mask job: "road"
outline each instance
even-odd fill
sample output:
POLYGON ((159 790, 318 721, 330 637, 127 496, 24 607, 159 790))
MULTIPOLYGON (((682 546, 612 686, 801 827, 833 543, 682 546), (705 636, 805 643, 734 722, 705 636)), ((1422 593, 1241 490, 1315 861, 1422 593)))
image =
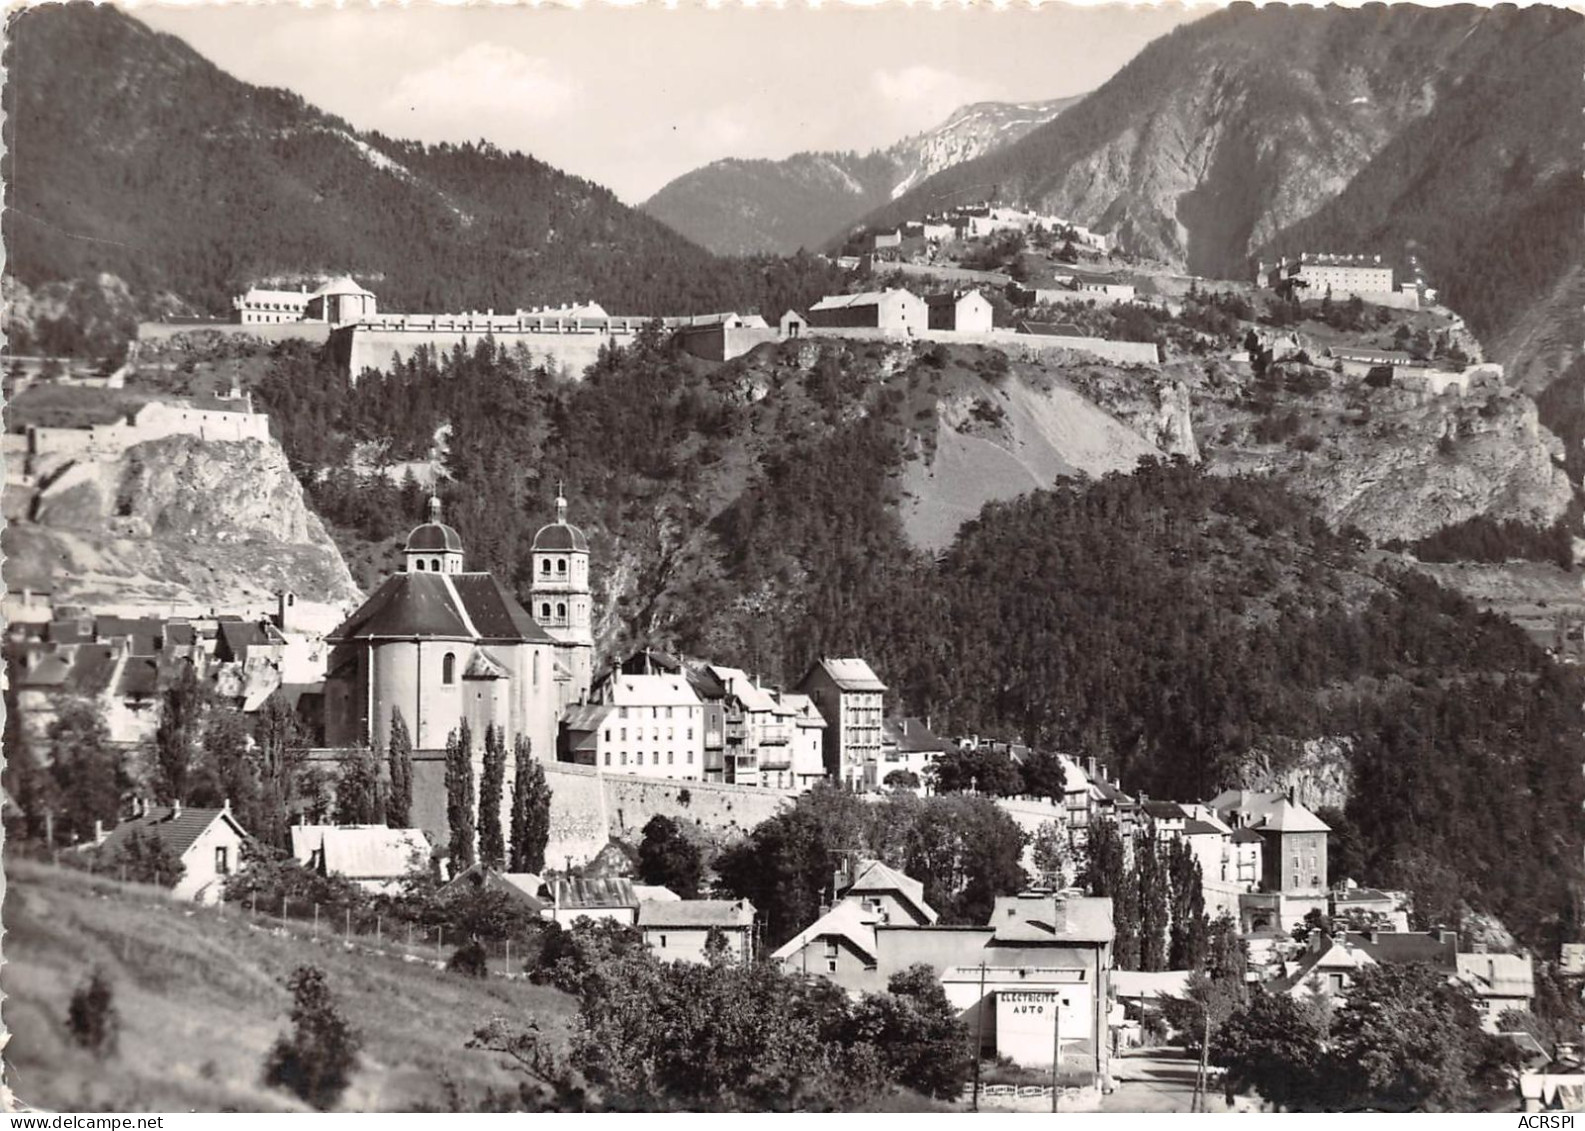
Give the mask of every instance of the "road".
MULTIPOLYGON (((1102 1098, 1099 1110, 1103 1112, 1190 1112, 1197 1064, 1183 1049, 1137 1049, 1110 1061, 1111 1073, 1116 1086, 1114 1092, 1102 1098)), ((1230 1109, 1218 1087, 1212 1086, 1206 1109, 1213 1114, 1256 1109, 1256 1104, 1246 1097, 1238 1097, 1230 1109)))

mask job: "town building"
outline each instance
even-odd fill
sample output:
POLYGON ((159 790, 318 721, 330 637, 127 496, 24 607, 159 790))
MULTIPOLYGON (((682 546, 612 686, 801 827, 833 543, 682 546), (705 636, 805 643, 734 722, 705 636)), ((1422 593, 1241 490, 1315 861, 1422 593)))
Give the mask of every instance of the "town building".
POLYGON ((594 648, 589 543, 583 531, 567 521, 568 502, 558 490, 555 521, 538 529, 531 547, 532 577, 530 607, 532 615, 556 644, 555 661, 567 684, 563 706, 584 699, 592 685, 594 648))
POLYGON ((928 314, 928 328, 933 331, 945 331, 961 333, 989 333, 993 328, 993 311, 990 303, 979 290, 966 290, 926 296, 924 300, 928 314))
MULTIPOLYGON (((541 759, 555 748, 556 724, 565 703, 579 697, 570 690, 575 676, 556 662, 567 645, 553 637, 491 573, 464 570, 464 548, 456 530, 440 521, 439 499, 431 499, 429 521, 414 528, 405 543, 406 570, 390 577, 328 638, 332 646, 325 695, 326 741, 331 747, 344 748, 364 744, 381 751, 388 747, 393 715, 400 712, 409 730, 415 757, 415 797, 422 786, 420 762, 443 759, 447 738, 467 722, 479 749, 487 726, 503 730, 509 752, 518 736, 525 736, 541 759)), ((445 840, 444 830, 425 825, 427 830, 445 840)))
POLYGON ((567 710, 561 743, 562 759, 596 767, 602 773, 697 781, 704 780, 705 709, 686 677, 680 674, 630 675, 617 669, 595 685, 592 702, 567 710))
POLYGON ((807 313, 807 324, 812 328, 873 329, 889 334, 923 335, 929 329, 929 316, 925 301, 905 289, 889 288, 883 291, 846 295, 826 296, 810 307, 807 313))
POLYGON ((1265 285, 1275 288, 1297 285, 1315 298, 1330 294, 1334 300, 1355 296, 1370 300, 1394 294, 1394 273, 1391 264, 1383 265, 1381 256, 1343 255, 1301 253, 1296 260, 1281 258, 1271 271, 1266 272, 1263 263, 1258 265, 1258 279, 1265 285))
POLYGON ((305 317, 309 299, 306 286, 294 291, 251 287, 243 295, 232 297, 233 322, 246 325, 289 323, 301 322, 305 317))
POLYGON ((1261 877, 1259 890, 1239 896, 1240 919, 1245 933, 1269 924, 1288 931, 1313 910, 1326 913, 1329 903, 1327 872, 1327 840, 1330 828, 1310 811, 1297 803, 1293 794, 1228 789, 1209 802, 1207 807, 1235 832, 1247 830, 1260 836, 1261 877))
POLYGON ((944 992, 970 1030, 983 1036, 982 1056, 1004 1056, 1027 1068, 1051 1068, 1054 1048, 1061 1047, 1063 1072, 1098 1082, 1106 1076, 1114 930, 1111 901, 1051 892, 999 897, 986 925, 947 927, 914 921, 901 904, 890 923, 877 907, 847 897, 772 955, 785 971, 827 978, 851 993, 883 991, 891 976, 920 963, 938 970, 944 992))
POLYGON ((824 749, 827 776, 851 788, 862 788, 880 759, 883 700, 886 688, 864 659, 857 658, 823 658, 812 667, 799 683, 796 691, 809 696, 826 722, 824 749))
POLYGON ((789 786, 800 790, 809 788, 827 777, 824 756, 824 737, 827 724, 812 698, 807 695, 788 693, 778 693, 778 714, 785 716, 791 728, 791 768, 789 774, 789 786))
POLYGON ((639 901, 630 881, 624 878, 600 879, 557 879, 547 883, 545 893, 550 904, 545 917, 564 928, 572 927, 580 918, 596 922, 608 920, 627 926, 636 926, 639 901))
POLYGON ((673 900, 668 901, 640 901, 637 911, 637 925, 647 944, 659 960, 704 963, 710 960, 708 946, 713 932, 724 942, 724 958, 745 964, 753 959, 753 930, 756 910, 748 900, 673 900))
POLYGON ((431 843, 419 828, 390 828, 384 825, 291 825, 292 856, 302 865, 322 875, 341 877, 374 894, 396 894, 409 874, 427 871, 432 854, 431 843))
POLYGON ((1456 968, 1459 978, 1472 988, 1476 996, 1483 1028, 1490 1033, 1500 1032, 1499 1022, 1503 1013, 1511 1011, 1529 1013, 1534 1003, 1535 989, 1533 962, 1529 955, 1476 952, 1461 953, 1456 956, 1456 968))
POLYGON ((99 845, 99 855, 113 874, 118 860, 134 837, 157 839, 181 866, 181 874, 164 880, 174 899, 210 905, 222 901, 224 880, 244 867, 241 851, 247 835, 234 818, 228 802, 221 808, 189 808, 178 803, 172 806, 143 807, 140 812, 116 826, 99 845))
POLYGON ((954 744, 935 735, 930 728, 928 720, 909 717, 883 721, 880 759, 865 782, 867 788, 878 788, 887 785, 887 779, 894 773, 908 773, 917 777, 921 791, 928 780, 926 771, 945 753, 955 749, 954 744))

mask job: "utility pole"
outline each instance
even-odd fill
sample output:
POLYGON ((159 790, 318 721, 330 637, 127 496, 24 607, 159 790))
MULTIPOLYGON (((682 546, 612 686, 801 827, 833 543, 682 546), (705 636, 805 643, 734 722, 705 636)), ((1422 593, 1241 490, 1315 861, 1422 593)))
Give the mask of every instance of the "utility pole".
POLYGON ((1208 1111, 1208 1060, 1209 1038, 1209 1019, 1208 1004, 1202 1001, 1202 1040, 1201 1053, 1198 1067, 1195 1093, 1199 1104, 1198 1111, 1203 1112, 1208 1111))
POLYGON ((976 1042, 974 1052, 974 1091, 972 1107, 974 1111, 978 1112, 981 1084, 981 1064, 983 1057, 983 1038, 986 1007, 985 996, 985 985, 986 967, 983 959, 979 967, 979 990, 977 1014, 976 1042))
POLYGON ((1052 1114, 1057 1113, 1060 1093, 1060 1010, 1065 1001, 1058 990, 1053 995, 1053 1033, 1052 1102, 1052 1114))

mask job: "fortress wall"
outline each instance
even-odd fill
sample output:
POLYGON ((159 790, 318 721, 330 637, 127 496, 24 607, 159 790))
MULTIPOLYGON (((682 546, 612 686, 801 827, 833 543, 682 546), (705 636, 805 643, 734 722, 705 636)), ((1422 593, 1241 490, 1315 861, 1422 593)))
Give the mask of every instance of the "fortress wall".
POLYGON ((1159 353, 1155 343, 1118 341, 1087 337, 1070 337, 1020 334, 1006 329, 980 333, 932 330, 912 335, 872 328, 810 327, 803 333, 809 338, 838 338, 863 341, 926 341, 947 344, 976 344, 1000 349, 1029 358, 1043 358, 1062 352, 1087 354, 1105 361, 1128 365, 1159 365, 1159 353))
POLYGON ((397 360, 407 361, 420 346, 427 346, 437 353, 445 353, 460 345, 470 349, 488 333, 508 349, 523 345, 536 361, 548 360, 552 367, 565 369, 568 376, 578 379, 597 359, 600 348, 617 335, 587 331, 558 333, 554 331, 378 329, 353 327, 338 331, 335 338, 338 360, 355 377, 366 369, 384 372, 397 360))
POLYGON ((251 323, 245 324, 222 322, 139 322, 137 336, 139 341, 160 341, 186 334, 213 332, 228 336, 237 335, 253 337, 270 342, 298 339, 316 343, 328 340, 331 328, 326 322, 251 323))

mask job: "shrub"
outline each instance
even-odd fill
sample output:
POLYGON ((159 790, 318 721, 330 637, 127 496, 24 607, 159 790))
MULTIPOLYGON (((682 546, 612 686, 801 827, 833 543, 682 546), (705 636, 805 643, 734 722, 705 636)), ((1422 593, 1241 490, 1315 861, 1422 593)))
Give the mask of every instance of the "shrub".
POLYGON ((290 1016, 295 1028, 290 1037, 280 1036, 268 1055, 263 1079, 267 1086, 286 1088, 318 1110, 329 1110, 345 1091, 357 1062, 362 1037, 343 1019, 325 982, 323 972, 314 966, 298 967, 286 982, 295 999, 290 1016))
POLYGON ((75 1043, 102 1057, 114 1050, 120 1019, 112 1001, 112 990, 102 971, 95 969, 87 982, 74 991, 68 1007, 68 1028, 75 1043))
POLYGON ((454 952, 447 964, 448 971, 475 978, 485 978, 488 974, 487 956, 483 945, 478 940, 474 939, 465 943, 454 952))

